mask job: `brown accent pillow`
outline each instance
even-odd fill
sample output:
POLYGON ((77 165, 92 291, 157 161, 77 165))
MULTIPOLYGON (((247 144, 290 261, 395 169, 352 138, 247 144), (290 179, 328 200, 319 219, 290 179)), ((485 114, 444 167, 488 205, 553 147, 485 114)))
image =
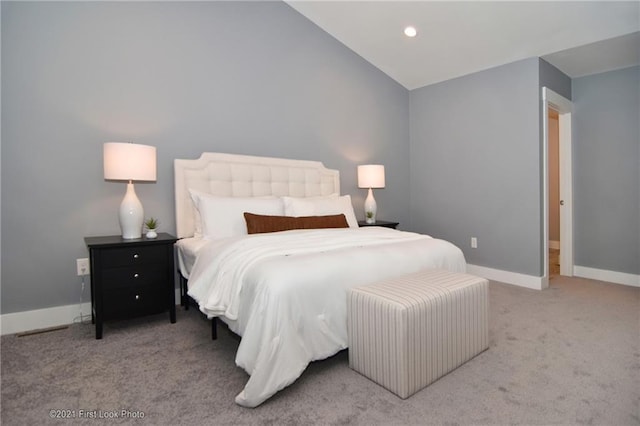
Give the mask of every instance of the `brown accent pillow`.
POLYGON ((345 214, 322 216, 309 216, 303 217, 259 215, 245 212, 244 215, 247 226, 248 234, 265 233, 301 229, 349 228, 345 214))

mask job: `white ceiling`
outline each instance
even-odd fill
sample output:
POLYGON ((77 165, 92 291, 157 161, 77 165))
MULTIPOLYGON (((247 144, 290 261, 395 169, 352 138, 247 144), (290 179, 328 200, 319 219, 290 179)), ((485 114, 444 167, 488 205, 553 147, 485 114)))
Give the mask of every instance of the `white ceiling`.
POLYGON ((287 0, 289 5, 409 90, 530 57, 542 57, 572 77, 576 77, 640 64, 640 2, 584 1, 489 2, 485 1, 325 1, 287 0), (402 31, 408 25, 413 25, 419 31, 416 38, 407 38, 402 31))

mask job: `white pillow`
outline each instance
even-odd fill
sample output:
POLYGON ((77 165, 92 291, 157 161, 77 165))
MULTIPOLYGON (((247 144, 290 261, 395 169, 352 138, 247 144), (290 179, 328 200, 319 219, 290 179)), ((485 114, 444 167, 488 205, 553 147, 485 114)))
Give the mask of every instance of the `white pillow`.
POLYGON ((357 228, 358 224, 355 215, 351 201, 350 195, 336 197, 318 197, 306 198, 282 197, 284 205, 284 214, 287 216, 319 216, 340 214, 344 214, 348 223, 350 228, 357 228))
POLYGON ((202 238, 202 222, 200 213, 199 208, 199 199, 202 197, 211 196, 213 195, 196 190, 192 189, 188 189, 191 198, 194 206, 194 213, 193 217, 194 223, 194 233, 193 237, 198 238, 202 238))
POLYGON ((284 215, 284 210, 281 198, 269 197, 250 198, 238 197, 218 197, 201 193, 195 191, 191 193, 197 200, 196 204, 200 214, 202 225, 202 236, 205 238, 214 239, 231 237, 236 236, 247 235, 246 223, 243 214, 245 212, 264 215, 284 215))

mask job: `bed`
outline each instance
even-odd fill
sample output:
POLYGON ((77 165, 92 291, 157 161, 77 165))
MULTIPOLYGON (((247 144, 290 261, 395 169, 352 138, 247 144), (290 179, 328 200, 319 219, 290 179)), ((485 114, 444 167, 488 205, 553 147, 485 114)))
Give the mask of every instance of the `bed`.
POLYGON ((347 347, 346 293, 349 288, 430 268, 438 268, 464 273, 466 265, 461 249, 448 242, 423 235, 380 227, 358 228, 349 195, 340 196, 339 171, 325 168, 320 162, 214 153, 205 153, 197 160, 175 160, 176 227, 178 236, 177 253, 180 272, 187 283, 187 292, 206 316, 222 320, 241 338, 235 362, 250 375, 245 387, 235 398, 237 404, 248 407, 256 407, 297 379, 311 361, 328 358, 347 347), (268 229, 274 218, 287 223, 294 221, 296 226, 277 232, 262 232, 261 225, 268 229), (300 222, 340 223, 340 227, 324 226, 299 229, 300 222), (261 231, 249 235, 247 229, 261 231))

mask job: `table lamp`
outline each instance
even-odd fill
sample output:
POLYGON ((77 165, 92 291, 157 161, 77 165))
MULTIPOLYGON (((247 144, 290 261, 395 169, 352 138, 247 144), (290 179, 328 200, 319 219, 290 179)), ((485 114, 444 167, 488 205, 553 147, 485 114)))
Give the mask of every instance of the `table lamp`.
POLYGON ((109 180, 115 180, 128 181, 126 193, 120 206, 119 215, 119 220, 123 239, 136 239, 141 238, 144 213, 142 205, 135 192, 133 181, 156 181, 156 147, 138 144, 118 142, 106 142, 103 150, 104 162, 104 179, 109 180))
POLYGON ((368 188, 368 195, 364 203, 365 217, 366 223, 372 224, 376 222, 377 205, 373 195, 373 188, 385 188, 385 173, 383 165, 362 165, 357 168, 358 174, 358 184, 359 188, 368 188))

